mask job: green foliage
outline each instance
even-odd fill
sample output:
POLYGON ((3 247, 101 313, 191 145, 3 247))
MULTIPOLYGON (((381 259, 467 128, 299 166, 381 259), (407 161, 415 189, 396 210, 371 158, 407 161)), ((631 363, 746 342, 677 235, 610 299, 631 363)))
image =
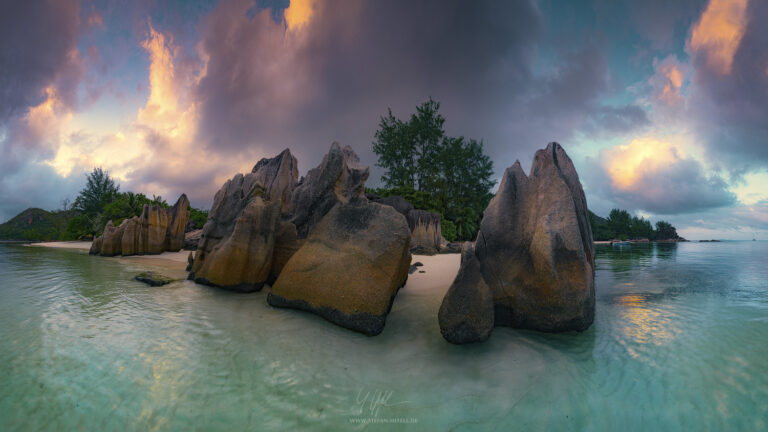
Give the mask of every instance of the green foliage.
POLYGON ((416 208, 428 211, 440 213, 440 204, 437 198, 432 194, 415 190, 411 188, 398 188, 388 189, 382 188, 373 190, 373 193, 383 198, 390 196, 400 196, 404 198, 416 208))
POLYGON ((190 210, 190 220, 194 226, 195 229, 202 229, 207 220, 209 211, 207 210, 200 210, 190 207, 189 212, 190 210))
POLYGON ((92 223, 90 219, 84 215, 80 214, 68 220, 66 227, 61 236, 61 240, 77 240, 89 235, 92 230, 92 223))
POLYGON ((452 242, 456 241, 457 237, 456 228, 455 224, 451 221, 447 219, 441 218, 441 229, 443 237, 448 241, 452 242))
POLYGON ((86 174, 86 186, 81 190, 72 207, 83 214, 92 219, 103 210, 104 206, 114 201, 117 196, 119 191, 119 187, 112 178, 110 178, 108 173, 99 168, 95 168, 90 174, 86 174))
POLYGON ((36 208, 31 208, 23 211, 10 220, 0 225, 0 240, 50 241, 59 239, 61 231, 63 231, 66 225, 71 212, 50 212, 36 208))
POLYGON ((656 228, 655 239, 675 239, 680 238, 676 231, 676 228, 669 223, 665 221, 658 221, 656 224, 656 228))
POLYGON ((650 221, 644 218, 630 215, 626 210, 618 209, 613 209, 606 219, 600 217, 589 211, 590 222, 594 240, 603 241, 617 239, 623 240, 632 239, 647 239, 651 240, 662 239, 673 239, 678 238, 675 228, 670 224, 664 221, 660 221, 656 223, 656 230, 654 230, 650 221))
POLYGON ((445 119, 439 112, 439 103, 431 99, 416 108, 408 121, 403 121, 393 116, 391 110, 380 120, 379 129, 374 136, 373 150, 378 156, 377 165, 387 170, 382 177, 385 187, 376 191, 380 196, 401 195, 417 208, 439 213, 443 219, 451 221, 455 227, 458 239, 473 239, 479 225, 481 215, 493 194, 489 193, 495 182, 490 179, 493 174, 493 166, 489 157, 483 153, 483 143, 462 137, 450 137, 445 135, 444 126, 445 119))

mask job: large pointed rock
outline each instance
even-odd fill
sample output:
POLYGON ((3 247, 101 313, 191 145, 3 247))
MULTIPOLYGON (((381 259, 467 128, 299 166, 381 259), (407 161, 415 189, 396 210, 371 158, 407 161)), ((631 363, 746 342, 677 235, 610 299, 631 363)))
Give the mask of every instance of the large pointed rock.
POLYGON ((291 205, 292 215, 291 222, 296 226, 298 239, 306 238, 314 226, 339 202, 346 203, 355 198, 365 199, 364 186, 369 174, 369 167, 360 165, 359 158, 349 146, 342 147, 335 141, 319 166, 309 171, 306 176, 293 192, 291 205))
POLYGON ((298 174, 297 161, 287 149, 276 157, 259 161, 251 172, 245 175, 239 174, 226 182, 216 194, 206 223, 203 229, 189 278, 203 283, 239 290, 259 290, 271 273, 271 268, 281 214, 288 210, 290 203, 285 201, 292 196, 298 174), (220 269, 236 269, 225 276, 220 269), (241 268, 245 265, 255 267, 247 271, 241 268), (267 277, 261 273, 265 268, 267 277))
POLYGON ((121 254, 122 237, 125 226, 125 222, 116 228, 110 219, 105 227, 102 237, 102 243, 100 253, 103 256, 113 256, 121 254))
POLYGON ((144 252, 139 250, 139 231, 141 228, 138 215, 128 219, 124 222, 125 226, 122 238, 122 255, 126 256, 142 254, 144 252))
MULTIPOLYGON (((482 279, 492 294, 494 309, 494 325, 509 326, 551 332, 588 329, 594 318, 594 252, 585 196, 573 163, 559 144, 551 142, 546 149, 537 151, 529 176, 525 175, 518 161, 506 170, 498 191, 485 210, 474 248, 482 279)), ((441 310, 471 310, 467 299, 484 296, 481 282, 468 283, 466 277, 454 281, 454 285, 463 285, 460 290, 464 295, 446 295, 441 310)), ((451 328, 441 319, 441 332, 450 334, 451 328)), ((462 343, 473 341, 471 337, 459 338, 462 343)), ((452 322, 460 321, 460 317, 452 316, 452 322)), ((462 268, 460 275, 471 272, 462 268)), ((481 332, 476 341, 483 340, 481 332)), ((473 260, 467 260, 467 267, 473 260)))
POLYGON ((168 226, 166 234, 164 249, 168 251, 176 252, 182 249, 184 245, 186 227, 189 220, 189 208, 190 204, 186 195, 182 194, 172 208, 167 210, 168 216, 168 226))
POLYGON ((281 204, 280 200, 267 202, 260 197, 255 197, 238 216, 231 235, 210 252, 198 268, 193 262, 195 273, 194 281, 238 291, 248 292, 260 290, 267 281, 270 275, 281 204))
POLYGON ((480 263, 475 255, 474 244, 470 242, 465 242, 462 247, 461 263, 459 272, 447 293, 439 311, 438 317, 441 332, 445 339, 456 344, 478 342, 487 340, 494 326, 494 300, 490 289, 484 280, 480 270, 480 263))
POLYGON ((368 202, 364 196, 346 202, 339 202, 314 227, 303 245, 286 263, 268 296, 268 303, 277 307, 288 307, 311 311, 336 324, 369 335, 376 335, 382 331, 395 294, 406 281, 411 256, 409 250, 410 232, 405 218, 392 207, 368 202))

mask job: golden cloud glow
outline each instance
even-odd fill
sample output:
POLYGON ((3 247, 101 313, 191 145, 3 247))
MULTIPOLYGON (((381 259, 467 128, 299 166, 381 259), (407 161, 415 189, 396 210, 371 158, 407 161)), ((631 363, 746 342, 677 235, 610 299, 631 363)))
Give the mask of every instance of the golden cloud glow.
POLYGON ((676 162, 685 157, 683 151, 676 145, 653 138, 639 138, 632 140, 629 144, 615 147, 606 151, 604 159, 604 166, 614 186, 621 190, 630 190, 639 179, 647 172, 654 172, 659 168, 676 162))
POLYGON ((701 53, 705 56, 707 65, 712 71, 721 75, 729 75, 732 69, 733 59, 743 37, 746 25, 746 12, 748 0, 710 0, 709 4, 693 28, 689 41, 689 45, 693 52, 697 54, 701 53))
POLYGON ((664 83, 659 98, 670 104, 673 104, 680 100, 680 90, 682 86, 683 79, 683 75, 679 68, 674 64, 667 64, 659 67, 659 72, 664 78, 664 83))
POLYGON ((139 119, 143 121, 150 120, 158 120, 164 117, 173 117, 177 114, 178 106, 177 88, 175 79, 174 54, 171 40, 167 40, 163 34, 155 30, 150 22, 148 38, 142 44, 149 54, 150 63, 149 72, 150 94, 145 108, 139 110, 139 119))
POLYGON ((289 30, 297 29, 308 22, 314 13, 314 0, 291 0, 288 8, 284 9, 284 19, 289 30))
POLYGON ((30 108, 25 119, 28 125, 36 131, 42 131, 50 128, 53 123, 58 123, 58 119, 56 115, 56 110, 61 109, 62 105, 60 100, 58 99, 54 87, 46 87, 45 92, 46 96, 45 100, 35 107, 30 108))

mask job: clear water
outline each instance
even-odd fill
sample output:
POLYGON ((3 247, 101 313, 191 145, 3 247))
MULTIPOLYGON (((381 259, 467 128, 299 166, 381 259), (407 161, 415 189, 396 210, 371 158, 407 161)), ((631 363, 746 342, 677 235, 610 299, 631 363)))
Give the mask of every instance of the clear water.
POLYGON ((185 281, 156 289, 129 280, 142 268, 113 259, 92 257, 80 252, 0 244, 0 430, 345 430, 407 428, 415 430, 766 430, 768 419, 768 242, 727 242, 632 246, 628 248, 597 247, 597 321, 586 333, 553 335, 499 328, 485 345, 454 347, 441 339, 436 318, 443 289, 420 292, 403 290, 397 298, 384 333, 372 339, 334 326, 310 314, 269 308, 265 292, 241 295, 208 288, 185 281))

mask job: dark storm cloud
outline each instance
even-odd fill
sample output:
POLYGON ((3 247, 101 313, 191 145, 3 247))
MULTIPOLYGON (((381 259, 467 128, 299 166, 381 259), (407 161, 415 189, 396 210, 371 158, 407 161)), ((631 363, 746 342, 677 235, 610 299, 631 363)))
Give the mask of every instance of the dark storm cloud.
POLYGON ((49 1, 16 1, 4 3, 0 17, 0 126, 12 116, 22 114, 29 107, 37 104, 45 99, 44 88, 53 85, 58 89, 58 97, 69 106, 74 106, 77 100, 76 85, 83 73, 82 65, 76 50, 76 46, 79 26, 79 0, 51 0, 49 1))
MULTIPOLYGON (((670 50, 676 48, 675 44, 679 41, 679 36, 684 36, 701 10, 706 4, 708 0, 679 0, 675 1, 663 0, 628 1, 628 17, 635 26, 636 30, 642 37, 651 42, 651 48, 670 50)), ((604 3, 616 5, 617 2, 609 1, 604 3)))
POLYGON ((693 53, 692 60, 695 70, 691 100, 692 113, 697 123, 697 130, 708 146, 710 156, 736 175, 750 170, 768 167, 768 28, 765 24, 768 19, 768 1, 750 1, 746 11, 747 23, 743 37, 734 57, 730 73, 725 76, 709 66, 706 49, 693 53))
POLYGON ((608 106, 600 107, 593 112, 590 122, 586 125, 585 130, 594 133, 605 131, 612 133, 627 133, 650 125, 651 123, 645 110, 636 105, 624 105, 626 106, 614 107, 608 106))
POLYGON ((593 118, 597 97, 607 86, 607 67, 601 43, 585 37, 556 55, 558 61, 542 63, 546 73, 533 75, 543 28, 537 8, 528 2, 403 2, 319 2, 308 24, 293 34, 268 11, 246 13, 252 7, 249 1, 222 2, 202 23, 200 46, 208 57, 206 76, 201 79, 195 95, 201 110, 199 141, 213 152, 236 152, 256 145, 270 155, 290 146, 299 158, 302 172, 318 163, 334 139, 353 146, 366 164, 375 163, 370 144, 379 119, 390 106, 396 115, 405 117, 430 97, 439 100, 449 133, 485 140, 486 151, 496 160, 498 173, 518 158, 531 158, 535 150, 554 140, 567 141, 578 127, 591 118, 593 122, 621 117, 626 124, 637 121, 638 112, 605 110, 593 118))

